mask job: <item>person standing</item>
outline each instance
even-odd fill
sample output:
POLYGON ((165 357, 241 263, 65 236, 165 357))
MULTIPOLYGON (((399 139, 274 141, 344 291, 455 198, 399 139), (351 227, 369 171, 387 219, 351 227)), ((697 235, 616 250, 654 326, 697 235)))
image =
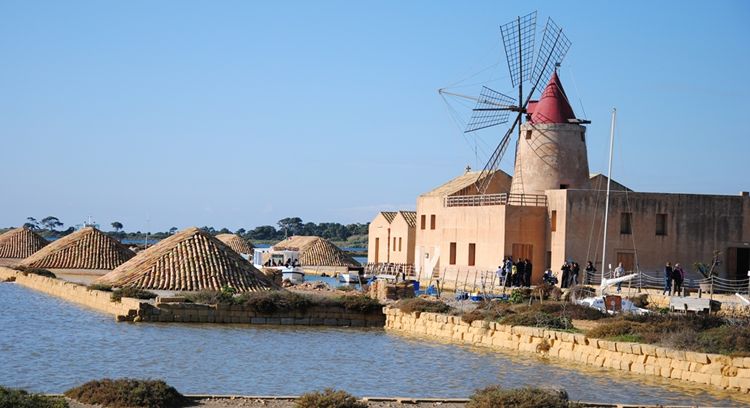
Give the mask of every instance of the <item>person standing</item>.
POLYGON ((567 261, 564 261, 564 262, 561 268, 562 275, 561 280, 561 288, 564 288, 563 289, 568 287, 568 283, 570 271, 570 266, 567 261))
POLYGON ((511 279, 512 275, 513 263, 511 259, 511 257, 507 256, 506 257, 504 264, 505 275, 504 280, 504 286, 508 286, 512 283, 511 279))
POLYGON ((578 263, 577 262, 573 262, 571 268, 571 281, 570 286, 574 286, 578 284, 578 278, 580 271, 580 267, 578 263))
POLYGON ((585 279, 585 284, 590 284, 592 278, 597 270, 596 269, 593 265, 592 261, 588 261, 585 270, 586 274, 585 279))
POLYGON ((683 269, 679 263, 676 263, 674 268, 672 272, 672 276, 674 283, 674 293, 677 297, 682 295, 682 286, 685 277, 685 273, 683 269))
POLYGON ((530 287, 531 285, 532 269, 532 264, 528 258, 526 258, 525 261, 525 269, 524 267, 525 275, 525 279, 526 287, 530 287))
POLYGON ((664 277, 665 281, 664 286, 663 295, 669 294, 671 297, 672 293, 673 273, 673 269, 670 262, 667 262, 664 271, 664 277))
POLYGON ((498 279, 499 286, 501 286, 501 287, 505 285, 504 279, 505 277, 505 271, 503 265, 499 265, 497 270, 496 273, 496 275, 498 279))
MULTIPOLYGON (((615 278, 618 278, 624 276, 625 271, 623 267, 621 262, 620 262, 614 272, 615 278)), ((617 285, 617 293, 621 293, 621 288, 622 282, 618 282, 617 285)))

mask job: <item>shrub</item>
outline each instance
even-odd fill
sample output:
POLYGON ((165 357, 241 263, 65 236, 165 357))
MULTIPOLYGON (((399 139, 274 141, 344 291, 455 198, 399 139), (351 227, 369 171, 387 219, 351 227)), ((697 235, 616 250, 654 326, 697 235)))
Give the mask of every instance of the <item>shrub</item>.
POLYGON ((123 297, 139 299, 143 300, 156 298, 157 296, 155 293, 141 289, 133 287, 128 286, 128 287, 119 288, 112 291, 111 300, 116 302, 120 302, 123 297))
POLYGON ((215 291, 207 290, 189 293, 185 296, 187 301, 194 303, 214 305, 217 304, 232 304, 237 303, 235 299, 236 289, 224 285, 220 291, 215 291))
POLYGON ((23 266, 16 266, 15 269, 23 273, 25 276, 29 274, 33 274, 41 276, 55 279, 56 275, 50 271, 46 269, 39 268, 35 268, 23 266))
POLYGON ((626 298, 629 300, 633 303, 634 306, 641 308, 645 308, 647 307, 649 303, 647 299, 648 299, 648 294, 642 294, 633 296, 626 298))
POLYGON ((529 298, 531 293, 529 289, 520 288, 512 289, 509 299, 510 303, 517 304, 523 303, 525 300, 529 298))
POLYGON ((377 300, 364 295, 357 295, 355 296, 343 296, 334 298, 334 301, 339 304, 347 310, 366 313, 381 309, 384 306, 377 300))
POLYGON ((527 387, 516 389, 504 389, 499 386, 490 386, 483 389, 477 390, 470 398, 466 408, 503 408, 507 407, 530 408, 540 407, 559 408, 568 407, 578 405, 569 403, 567 392, 563 390, 555 390, 527 387))
POLYGON ((69 404, 63 399, 59 397, 52 397, 36 394, 31 394, 24 390, 11 389, 0 386, 0 408, 68 408, 69 404))
POLYGON ((354 396, 344 391, 338 391, 328 388, 321 392, 312 392, 304 394, 295 402, 295 408, 367 408, 367 403, 358 401, 354 396))
POLYGON ((449 305, 437 300, 429 300, 421 298, 410 298, 400 300, 394 305, 404 313, 424 312, 439 313, 449 313, 452 309, 449 305))
POLYGON ((111 292, 112 290, 112 286, 107 284, 91 284, 86 287, 90 290, 95 290, 111 292))
POLYGON ((522 313, 510 314, 500 319, 499 323, 515 326, 540 327, 554 329, 570 329, 573 327, 569 318, 555 316, 547 313, 534 311, 528 311, 522 313))
POLYGON ((188 400, 175 389, 161 380, 142 380, 125 378, 113 380, 107 379, 91 381, 66 391, 63 395, 82 403, 107 407, 137 407, 164 408, 181 407, 187 405, 188 400))
POLYGON ((243 304, 251 308, 257 312, 266 313, 271 313, 279 311, 304 311, 313 304, 312 299, 308 296, 298 294, 293 292, 285 291, 263 291, 261 292, 255 292, 245 293, 241 295, 236 299, 237 303, 243 304))

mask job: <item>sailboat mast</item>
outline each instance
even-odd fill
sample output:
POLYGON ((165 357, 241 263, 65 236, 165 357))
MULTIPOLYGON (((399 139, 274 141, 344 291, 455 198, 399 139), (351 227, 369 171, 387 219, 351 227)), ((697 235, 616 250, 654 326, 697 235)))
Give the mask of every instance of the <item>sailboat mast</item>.
POLYGON ((606 262, 607 227, 608 223, 609 200, 610 194, 611 177, 612 171, 613 151, 613 147, 616 118, 616 108, 612 108, 612 113, 611 120, 610 139, 609 160, 608 169, 607 184, 605 208, 603 241, 601 275, 601 282, 603 283, 605 278, 604 273, 606 262))

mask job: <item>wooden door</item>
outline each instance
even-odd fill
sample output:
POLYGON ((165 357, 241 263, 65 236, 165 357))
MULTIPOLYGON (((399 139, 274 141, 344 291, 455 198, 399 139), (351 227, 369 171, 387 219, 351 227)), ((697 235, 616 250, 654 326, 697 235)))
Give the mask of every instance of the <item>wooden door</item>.
POLYGON ((630 252, 617 252, 617 261, 614 267, 616 268, 618 263, 622 263, 623 267, 626 272, 631 272, 635 270, 634 253, 630 252))
POLYGON ((526 244, 512 243, 512 255, 514 262, 519 258, 532 260, 533 254, 533 244, 526 244))

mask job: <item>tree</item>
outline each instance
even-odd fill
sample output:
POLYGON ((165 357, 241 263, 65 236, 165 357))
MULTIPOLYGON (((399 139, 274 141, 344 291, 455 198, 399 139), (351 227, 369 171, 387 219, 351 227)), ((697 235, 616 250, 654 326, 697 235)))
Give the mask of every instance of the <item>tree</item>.
POLYGON ((284 232, 285 237, 288 237, 290 235, 298 235, 303 228, 303 224, 301 218, 297 217, 288 217, 278 221, 279 230, 284 232))
POLYGON ((32 230, 38 230, 39 228, 39 222, 33 217, 27 217, 27 222, 23 226, 32 230))
POLYGON ((221 229, 218 233, 223 234, 231 234, 231 231, 227 228, 225 227, 221 229))
POLYGON ((265 240, 276 239, 277 231, 273 226, 267 225, 265 226, 259 226, 248 232, 249 238, 257 240, 265 240))
POLYGON ((169 233, 170 235, 174 235, 178 229, 177 227, 172 227, 169 229, 169 233))
POLYGON ((47 229, 51 231, 53 231, 58 227, 62 227, 64 224, 56 217, 52 216, 48 216, 41 220, 41 224, 47 229))
POLYGON ((112 222, 111 225, 116 231, 117 232, 118 232, 123 229, 123 224, 118 221, 114 221, 116 222, 112 222))
POLYGON ((246 233, 246 230, 243 228, 239 228, 236 232, 237 235, 242 236, 246 233))

